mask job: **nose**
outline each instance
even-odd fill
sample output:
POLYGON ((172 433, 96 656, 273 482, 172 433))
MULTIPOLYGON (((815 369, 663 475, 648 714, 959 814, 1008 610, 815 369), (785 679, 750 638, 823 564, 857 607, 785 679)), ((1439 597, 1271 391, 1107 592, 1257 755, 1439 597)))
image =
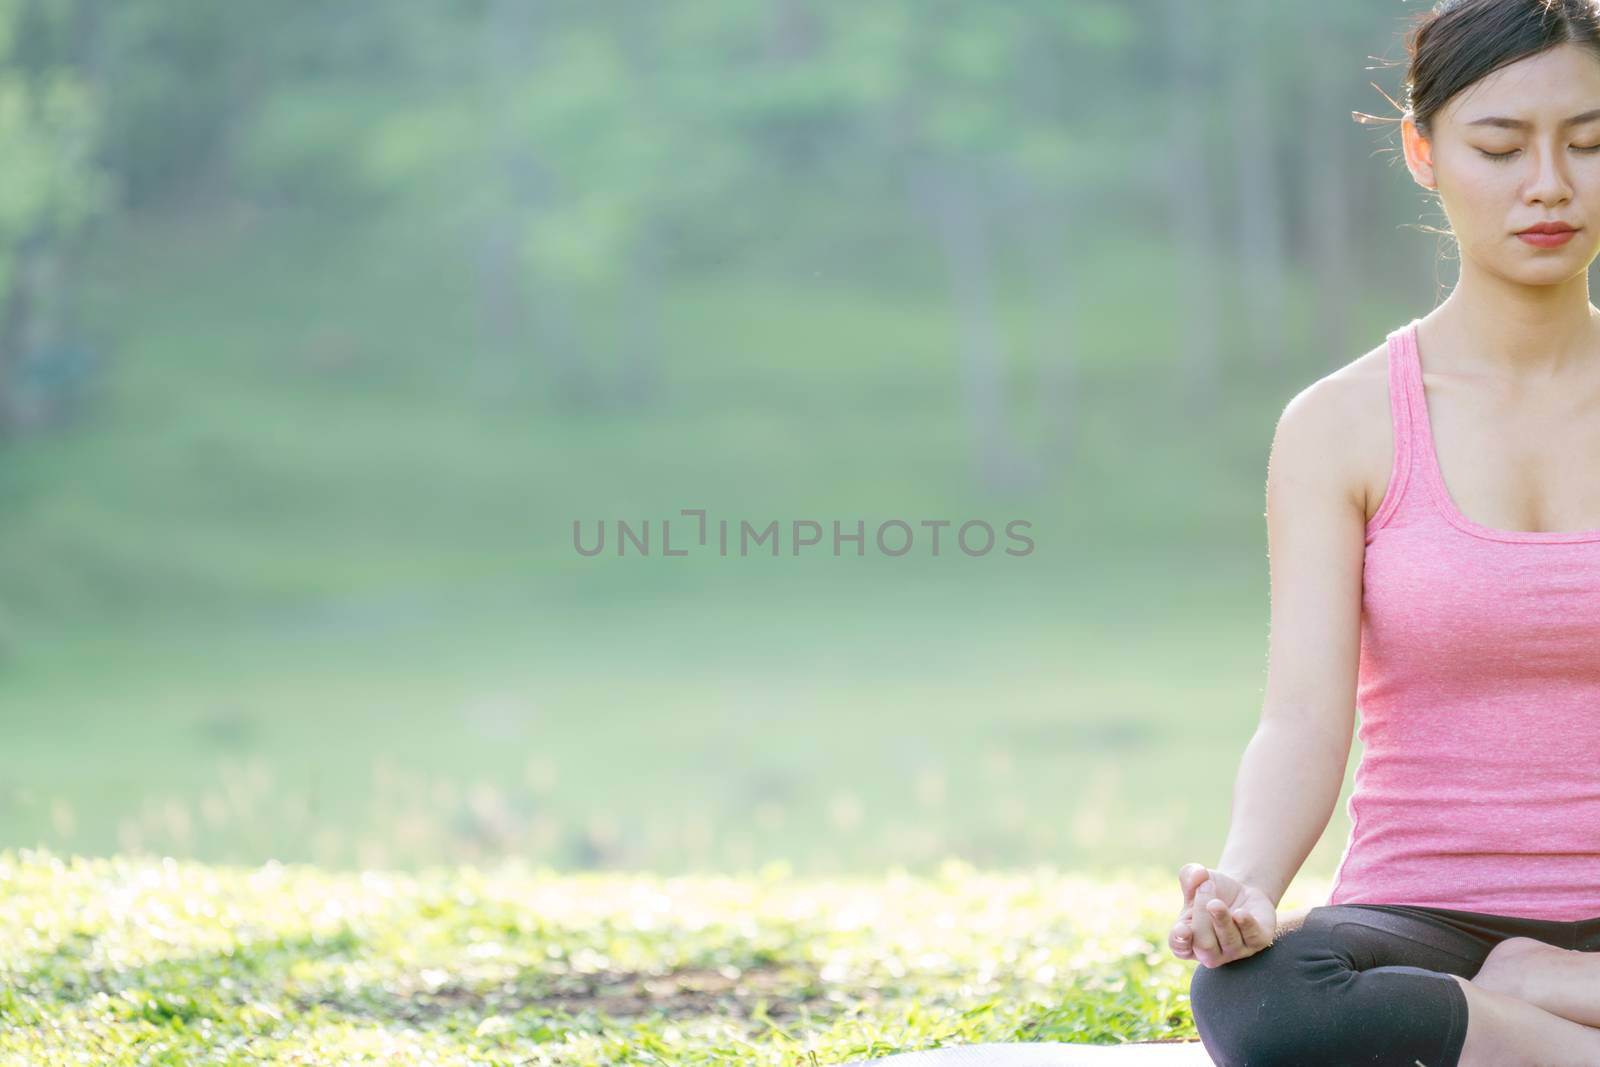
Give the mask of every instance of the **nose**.
POLYGON ((1536 159, 1535 170, 1525 190, 1524 197, 1527 202, 1549 205, 1565 204, 1571 197, 1571 184, 1565 171, 1564 157, 1559 148, 1552 151, 1533 153, 1536 159))

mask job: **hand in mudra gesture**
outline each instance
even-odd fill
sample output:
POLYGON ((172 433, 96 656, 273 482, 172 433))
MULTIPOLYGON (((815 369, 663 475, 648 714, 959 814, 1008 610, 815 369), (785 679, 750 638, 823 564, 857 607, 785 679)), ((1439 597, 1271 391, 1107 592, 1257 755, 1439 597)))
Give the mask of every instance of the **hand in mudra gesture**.
POLYGON ((1187 863, 1178 871, 1185 904, 1169 933, 1169 946, 1178 958, 1198 960, 1204 966, 1213 968, 1254 954, 1272 943, 1277 927, 1276 907, 1266 893, 1217 870, 1195 863, 1187 863))

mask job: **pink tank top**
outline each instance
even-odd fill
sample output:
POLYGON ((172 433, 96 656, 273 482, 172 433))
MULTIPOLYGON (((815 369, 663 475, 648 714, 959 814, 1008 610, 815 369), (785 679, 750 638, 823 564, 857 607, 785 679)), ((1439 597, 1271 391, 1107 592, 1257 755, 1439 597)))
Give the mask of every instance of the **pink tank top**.
POLYGON ((1366 528, 1357 702, 1363 750, 1347 809, 1352 825, 1328 903, 1412 904, 1554 920, 1600 917, 1600 529, 1563 532, 1503 531, 1479 525, 1458 511, 1442 480, 1428 416, 1414 320, 1387 337, 1389 388, 1395 447, 1388 491, 1366 528))

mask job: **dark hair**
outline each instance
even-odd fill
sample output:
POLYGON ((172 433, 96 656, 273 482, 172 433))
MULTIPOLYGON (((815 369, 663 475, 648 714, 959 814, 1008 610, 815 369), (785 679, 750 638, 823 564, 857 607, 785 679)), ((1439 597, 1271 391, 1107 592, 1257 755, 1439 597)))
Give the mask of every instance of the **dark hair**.
MULTIPOLYGON (((1459 92, 1501 67, 1568 42, 1588 48, 1600 58, 1600 0, 1439 0, 1430 11, 1415 16, 1403 39, 1409 65, 1404 85, 1405 106, 1421 134, 1431 138, 1431 122, 1438 111, 1459 92)), ((1399 121, 1353 112, 1353 117, 1360 122, 1399 121)))

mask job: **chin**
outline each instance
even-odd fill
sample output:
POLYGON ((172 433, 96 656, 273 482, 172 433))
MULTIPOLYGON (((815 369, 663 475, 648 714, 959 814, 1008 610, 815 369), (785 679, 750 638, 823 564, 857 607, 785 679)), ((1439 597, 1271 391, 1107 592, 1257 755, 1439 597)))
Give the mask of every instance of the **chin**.
POLYGON ((1575 259, 1560 263, 1550 263, 1531 269, 1525 264, 1516 266, 1502 272, 1504 277, 1521 284, 1531 286, 1555 285, 1567 282, 1586 273, 1590 260, 1579 261, 1575 259))

